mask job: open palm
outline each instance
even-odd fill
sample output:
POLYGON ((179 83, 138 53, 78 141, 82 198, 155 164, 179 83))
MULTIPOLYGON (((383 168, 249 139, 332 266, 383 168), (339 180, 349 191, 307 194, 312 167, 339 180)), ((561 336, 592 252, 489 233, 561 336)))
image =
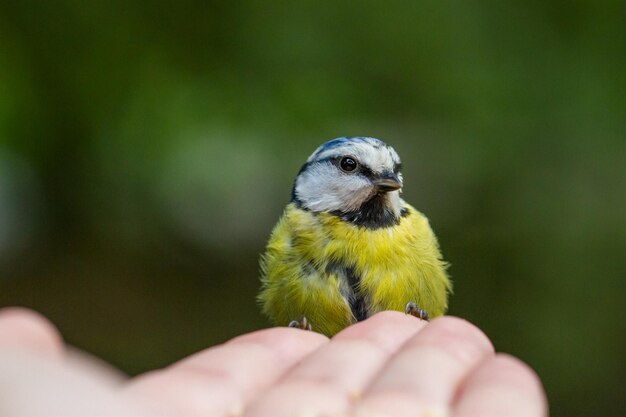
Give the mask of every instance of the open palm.
POLYGON ((459 318, 443 317, 428 323, 397 312, 384 312, 346 329, 331 339, 316 333, 287 328, 265 329, 238 337, 224 344, 200 352, 163 369, 147 373, 131 379, 121 378, 94 359, 68 353, 56 331, 45 319, 27 310, 9 309, 0 312, 0 396, 7 399, 0 407, 0 414, 19 417, 88 415, 206 417, 210 416, 277 417, 324 417, 343 416, 366 417, 452 416, 457 417, 505 417, 509 416, 542 417, 547 416, 547 405, 540 381, 531 369, 514 357, 496 353, 487 337, 473 325, 459 318))

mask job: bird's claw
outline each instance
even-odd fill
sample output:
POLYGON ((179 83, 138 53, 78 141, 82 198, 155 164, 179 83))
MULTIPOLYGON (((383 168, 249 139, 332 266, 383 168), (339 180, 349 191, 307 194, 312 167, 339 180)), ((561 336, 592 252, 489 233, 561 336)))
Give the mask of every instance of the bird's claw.
POLYGON ((409 314, 422 320, 429 321, 429 316, 427 311, 418 307, 418 305, 414 302, 410 302, 406 304, 405 311, 406 314, 409 314))
POLYGON ((288 327, 297 328, 304 330, 310 330, 311 332, 312 328, 311 324, 305 316, 303 316, 298 320, 294 320, 289 323, 288 327))

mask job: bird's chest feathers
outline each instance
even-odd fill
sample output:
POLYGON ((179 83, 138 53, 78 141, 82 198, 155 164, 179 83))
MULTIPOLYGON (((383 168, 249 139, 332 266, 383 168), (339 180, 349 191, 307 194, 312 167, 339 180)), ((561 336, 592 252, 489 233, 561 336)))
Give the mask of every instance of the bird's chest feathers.
POLYGON ((360 286, 370 287, 384 281, 388 284, 392 283, 396 280, 406 278, 414 274, 413 269, 415 252, 410 232, 402 222, 394 226, 373 230, 362 227, 358 227, 342 221, 331 215, 320 215, 320 223, 323 236, 320 243, 318 254, 320 260, 329 260, 352 270, 360 282, 360 286))

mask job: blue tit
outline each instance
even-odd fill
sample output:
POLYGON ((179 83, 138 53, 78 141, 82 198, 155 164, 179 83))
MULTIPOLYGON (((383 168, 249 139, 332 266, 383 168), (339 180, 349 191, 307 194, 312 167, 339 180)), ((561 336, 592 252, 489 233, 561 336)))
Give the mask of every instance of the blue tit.
POLYGON ((400 158, 394 149, 379 139, 368 137, 342 137, 325 142, 310 156, 297 175, 293 188, 291 201, 273 230, 260 262, 262 287, 258 299, 264 312, 274 324, 308 328, 330 336, 350 325, 383 310, 403 311, 424 319, 446 313, 451 285, 437 240, 426 217, 401 198, 403 182, 400 158))

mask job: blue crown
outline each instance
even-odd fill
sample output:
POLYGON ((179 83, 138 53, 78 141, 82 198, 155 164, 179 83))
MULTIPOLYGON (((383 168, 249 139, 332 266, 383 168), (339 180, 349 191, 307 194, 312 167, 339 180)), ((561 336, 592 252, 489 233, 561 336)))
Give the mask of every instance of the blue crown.
POLYGON ((326 142, 319 147, 315 153, 316 154, 336 148, 349 144, 358 143, 366 143, 372 145, 376 148, 382 147, 387 145, 381 140, 376 138, 371 137, 357 136, 353 136, 351 137, 341 137, 330 140, 326 142))

